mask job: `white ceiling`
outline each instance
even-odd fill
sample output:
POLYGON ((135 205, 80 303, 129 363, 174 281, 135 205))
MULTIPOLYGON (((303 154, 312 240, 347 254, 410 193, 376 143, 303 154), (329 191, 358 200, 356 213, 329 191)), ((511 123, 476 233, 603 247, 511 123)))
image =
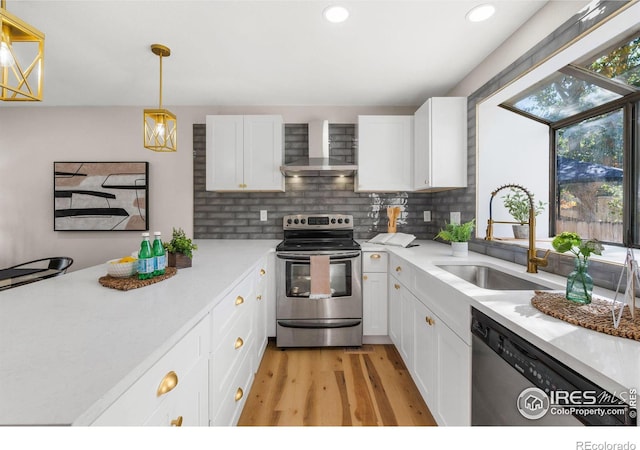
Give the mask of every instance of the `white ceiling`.
POLYGON ((497 9, 495 16, 483 23, 467 23, 464 15, 473 7, 489 0, 339 1, 351 11, 349 21, 337 25, 326 22, 322 16, 323 9, 337 0, 244 1, 189 0, 7 0, 6 9, 45 33, 45 81, 43 106, 74 105, 158 105, 159 60, 148 47, 155 42, 171 47, 171 57, 163 59, 163 105, 381 105, 404 106, 419 105, 431 96, 444 95, 546 3, 542 0, 491 0, 497 9))

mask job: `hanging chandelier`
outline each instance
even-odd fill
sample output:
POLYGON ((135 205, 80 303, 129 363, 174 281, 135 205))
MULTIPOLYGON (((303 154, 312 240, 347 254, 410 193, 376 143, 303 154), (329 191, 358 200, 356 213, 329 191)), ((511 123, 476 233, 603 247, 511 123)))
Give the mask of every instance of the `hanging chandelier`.
POLYGON ((169 111, 162 108, 162 58, 170 56, 170 49, 163 45, 157 44, 153 44, 150 49, 155 55, 159 56, 160 62, 160 74, 159 107, 156 109, 145 109, 143 117, 144 123, 144 147, 151 150, 159 152, 173 152, 177 151, 177 120, 175 115, 169 111))
POLYGON ((43 33, 15 16, 6 11, 6 0, 0 0, 0 100, 7 101, 42 101, 43 64, 44 54, 44 42, 45 38, 43 33))

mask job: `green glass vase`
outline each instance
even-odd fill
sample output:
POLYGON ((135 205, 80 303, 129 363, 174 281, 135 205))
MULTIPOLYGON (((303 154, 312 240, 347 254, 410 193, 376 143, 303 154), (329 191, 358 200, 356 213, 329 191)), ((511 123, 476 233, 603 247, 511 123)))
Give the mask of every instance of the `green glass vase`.
POLYGON ((581 258, 575 258, 575 269, 568 276, 566 290, 566 298, 573 302, 584 305, 591 303, 593 288, 593 279, 588 273, 588 261, 581 258))

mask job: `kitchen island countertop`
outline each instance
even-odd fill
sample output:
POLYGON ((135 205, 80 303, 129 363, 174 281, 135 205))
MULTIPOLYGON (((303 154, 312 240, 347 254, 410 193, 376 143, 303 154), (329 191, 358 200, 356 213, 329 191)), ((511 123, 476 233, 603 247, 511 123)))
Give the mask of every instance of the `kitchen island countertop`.
POLYGON ((278 242, 274 240, 200 240, 193 261, 193 267, 179 270, 176 275, 153 285, 127 291, 120 291, 100 286, 98 278, 107 274, 105 266, 99 265, 13 289, 0 292, 0 425, 85 425, 90 423, 210 311, 217 302, 264 256, 273 251, 278 242))

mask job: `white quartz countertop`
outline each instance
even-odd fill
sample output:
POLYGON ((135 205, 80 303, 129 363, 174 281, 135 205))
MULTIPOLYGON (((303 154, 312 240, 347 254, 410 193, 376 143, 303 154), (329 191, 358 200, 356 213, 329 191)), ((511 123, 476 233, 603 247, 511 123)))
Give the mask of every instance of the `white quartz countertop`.
MULTIPOLYGON (((508 273, 554 287, 564 293, 566 278, 541 271, 537 274, 528 274, 524 266, 472 252, 466 257, 452 257, 449 245, 431 241, 414 241, 419 246, 407 248, 361 243, 363 251, 386 251, 399 256, 421 270, 434 276, 443 282, 454 287, 470 298, 470 305, 481 311, 610 392, 617 393, 640 387, 640 342, 631 339, 613 336, 574 325, 544 314, 530 304, 534 291, 498 291, 479 288, 438 267, 443 264, 459 264, 482 263, 500 268, 508 273)), ((616 293, 596 287, 593 294, 599 297, 612 299, 616 293)))
POLYGON ((199 321, 262 257, 275 249, 278 240, 200 240, 194 254, 193 267, 179 270, 175 276, 153 285, 128 291, 121 291, 100 286, 97 279, 107 273, 103 265, 92 267, 47 280, 0 292, 0 425, 62 425, 91 423, 104 408, 110 404, 199 321))

